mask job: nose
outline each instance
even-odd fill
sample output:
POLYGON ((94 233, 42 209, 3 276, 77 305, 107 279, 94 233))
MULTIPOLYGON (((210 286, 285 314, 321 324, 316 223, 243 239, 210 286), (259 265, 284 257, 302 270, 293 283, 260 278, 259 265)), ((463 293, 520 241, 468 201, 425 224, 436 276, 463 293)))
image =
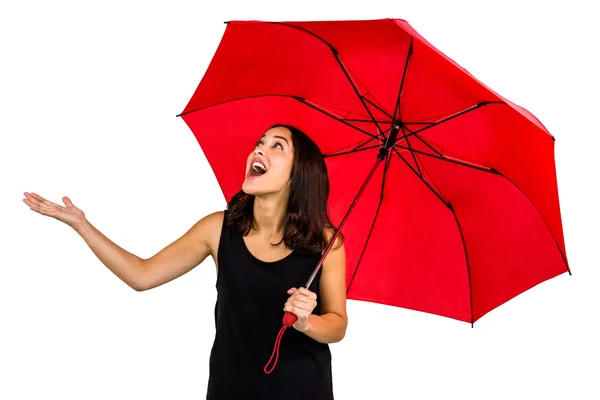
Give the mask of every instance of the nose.
POLYGON ((264 156, 264 154, 262 150, 258 148, 255 148, 254 153, 255 154, 259 155, 264 156))

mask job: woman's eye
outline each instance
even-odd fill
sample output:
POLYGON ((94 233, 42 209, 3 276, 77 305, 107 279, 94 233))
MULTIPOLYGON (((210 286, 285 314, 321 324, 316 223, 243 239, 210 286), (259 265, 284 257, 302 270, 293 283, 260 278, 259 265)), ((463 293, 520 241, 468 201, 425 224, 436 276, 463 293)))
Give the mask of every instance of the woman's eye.
MULTIPOLYGON (((273 147, 278 146, 283 150, 283 147, 281 143, 279 142, 278 142, 274 144, 273 147)), ((260 141, 256 142, 255 147, 259 147, 258 146, 263 144, 262 141, 263 140, 258 140, 260 141)))

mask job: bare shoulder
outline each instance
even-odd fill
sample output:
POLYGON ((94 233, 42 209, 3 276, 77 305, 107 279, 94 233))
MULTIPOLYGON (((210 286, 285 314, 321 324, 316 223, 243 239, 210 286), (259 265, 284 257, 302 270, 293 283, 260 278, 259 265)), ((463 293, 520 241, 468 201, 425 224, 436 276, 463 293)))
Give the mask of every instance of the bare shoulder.
MULTIPOLYGON (((334 244, 332 247, 330 252, 332 252, 338 250, 343 249, 344 245, 342 238, 339 234, 335 240, 334 244)), ((335 234, 335 232, 336 232, 334 228, 326 228, 325 231, 325 237, 328 245, 335 234)))
POLYGON ((201 247, 205 257, 208 255, 216 256, 224 217, 224 211, 217 211, 206 215, 196 222, 188 231, 184 236, 189 244, 193 247, 201 247))
POLYGON ((208 214, 202 218, 199 222, 202 222, 208 226, 213 227, 218 227, 219 232, 221 230, 221 226, 219 226, 223 223, 224 217, 224 211, 220 210, 222 211, 211 212, 213 213, 208 214))

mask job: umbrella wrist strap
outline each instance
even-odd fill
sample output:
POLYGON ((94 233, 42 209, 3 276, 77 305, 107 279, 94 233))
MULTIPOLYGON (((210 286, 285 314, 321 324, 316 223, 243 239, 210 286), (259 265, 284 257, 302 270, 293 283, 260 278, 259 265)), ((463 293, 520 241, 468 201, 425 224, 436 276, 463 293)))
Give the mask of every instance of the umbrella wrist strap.
POLYGON ((274 347, 271 357, 264 368, 264 372, 267 374, 271 373, 275 367, 277 363, 279 355, 279 351, 281 340, 285 331, 288 327, 284 325, 280 330, 277 336, 274 347), (269 370, 268 367, 269 365, 273 359, 275 356, 275 360, 272 367, 269 370))

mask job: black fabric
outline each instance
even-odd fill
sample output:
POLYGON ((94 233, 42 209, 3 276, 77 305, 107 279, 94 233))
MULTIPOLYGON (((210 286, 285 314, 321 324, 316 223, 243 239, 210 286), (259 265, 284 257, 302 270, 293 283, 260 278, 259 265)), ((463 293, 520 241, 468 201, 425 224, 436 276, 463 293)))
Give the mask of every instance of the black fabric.
MULTIPOLYGON (((279 357, 276 367, 269 375, 263 369, 271 356, 276 337, 282 326, 283 308, 289 296, 287 290, 292 287, 301 287, 306 283, 320 259, 321 254, 301 254, 295 251, 283 259, 273 262, 265 262, 252 255, 246 246, 241 233, 227 227, 224 222, 222 229, 218 252, 217 299, 215 307, 216 334, 210 357, 210 374, 208 383, 207 400, 253 399, 270 400, 293 400, 298 399, 333 400, 331 354, 328 344, 320 343, 291 327, 287 328, 281 341, 279 357)), ((317 294, 317 306, 312 313, 320 315, 319 284, 322 269, 320 269, 309 289, 317 294)))

